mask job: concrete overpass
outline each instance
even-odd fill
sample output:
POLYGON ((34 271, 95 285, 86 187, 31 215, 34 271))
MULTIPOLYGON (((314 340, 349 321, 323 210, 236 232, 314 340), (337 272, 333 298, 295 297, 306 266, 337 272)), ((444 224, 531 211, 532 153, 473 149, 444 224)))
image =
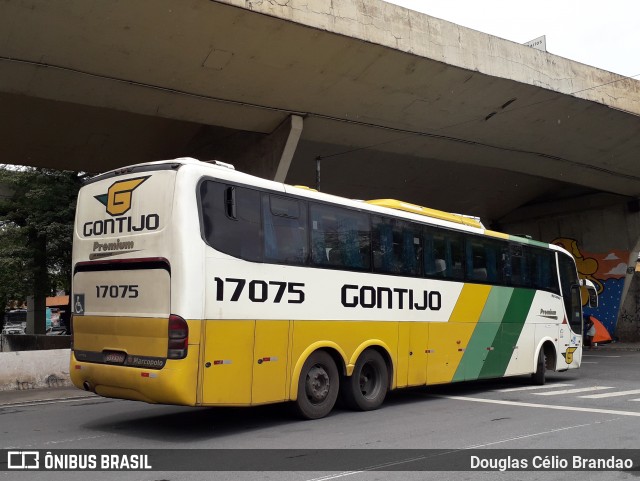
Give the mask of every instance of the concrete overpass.
MULTIPOLYGON (((574 239, 585 252, 604 253, 613 249, 627 254, 626 263, 638 253, 640 196, 640 82, 376 0, 313 1, 203 0, 68 0, 64 2, 4 2, 0 7, 0 162, 100 172, 120 165, 185 155, 232 162, 241 170, 292 183, 315 184, 315 158, 322 157, 322 190, 355 198, 393 197, 436 208, 481 216, 485 223, 509 232, 529 233, 543 240, 574 239)), ((629 273, 625 284, 628 291, 633 276, 629 273)))

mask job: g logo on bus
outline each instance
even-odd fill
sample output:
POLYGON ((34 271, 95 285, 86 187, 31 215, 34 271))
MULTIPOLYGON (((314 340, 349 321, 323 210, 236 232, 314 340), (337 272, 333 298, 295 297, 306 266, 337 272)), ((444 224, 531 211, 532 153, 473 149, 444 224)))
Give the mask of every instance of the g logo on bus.
POLYGON ((106 212, 112 216, 117 216, 122 215, 129 211, 131 207, 133 191, 151 176, 146 176, 115 182, 109 188, 107 194, 102 194, 94 197, 105 206, 106 206, 106 212))
POLYGON ((573 355, 574 353, 577 349, 577 347, 568 347, 566 353, 561 353, 564 357, 567 364, 571 364, 573 361, 573 355))

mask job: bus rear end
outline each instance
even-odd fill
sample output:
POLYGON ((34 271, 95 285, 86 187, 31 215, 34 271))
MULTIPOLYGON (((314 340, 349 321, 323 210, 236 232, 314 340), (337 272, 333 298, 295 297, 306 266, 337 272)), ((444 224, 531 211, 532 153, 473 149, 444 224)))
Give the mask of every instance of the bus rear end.
POLYGON ((83 187, 79 194, 74 236, 73 259, 73 345, 71 357, 71 378, 75 386, 104 396, 158 403, 192 405, 196 404, 196 391, 198 356, 198 327, 172 311, 172 251, 175 239, 171 226, 174 193, 180 163, 157 163, 131 167, 99 176, 83 187))

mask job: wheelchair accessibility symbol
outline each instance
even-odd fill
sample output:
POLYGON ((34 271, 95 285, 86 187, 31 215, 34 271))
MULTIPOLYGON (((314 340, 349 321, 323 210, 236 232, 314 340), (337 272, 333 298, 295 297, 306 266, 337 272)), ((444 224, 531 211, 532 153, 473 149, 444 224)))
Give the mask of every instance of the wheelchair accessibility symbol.
POLYGON ((85 309, 84 310, 85 302, 85 295, 83 294, 75 294, 74 297, 74 306, 73 311, 75 315, 84 315, 85 309))

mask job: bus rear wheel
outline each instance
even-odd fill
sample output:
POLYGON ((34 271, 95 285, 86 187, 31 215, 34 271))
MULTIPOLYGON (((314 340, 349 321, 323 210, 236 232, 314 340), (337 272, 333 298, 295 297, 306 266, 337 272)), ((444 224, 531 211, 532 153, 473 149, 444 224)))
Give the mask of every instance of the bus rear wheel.
POLYGON ((339 375, 335 362, 327 352, 321 351, 316 351, 306 360, 301 371, 298 386, 297 399, 295 405, 298 414, 305 419, 318 419, 327 416, 334 406, 339 392, 339 375))
POLYGON ((388 373, 387 366, 381 354, 375 350, 371 349, 367 349, 361 355, 356 363, 352 376, 346 379, 346 383, 343 387, 343 398, 348 407, 353 409, 365 411, 377 409, 385 399, 389 384, 388 373))

